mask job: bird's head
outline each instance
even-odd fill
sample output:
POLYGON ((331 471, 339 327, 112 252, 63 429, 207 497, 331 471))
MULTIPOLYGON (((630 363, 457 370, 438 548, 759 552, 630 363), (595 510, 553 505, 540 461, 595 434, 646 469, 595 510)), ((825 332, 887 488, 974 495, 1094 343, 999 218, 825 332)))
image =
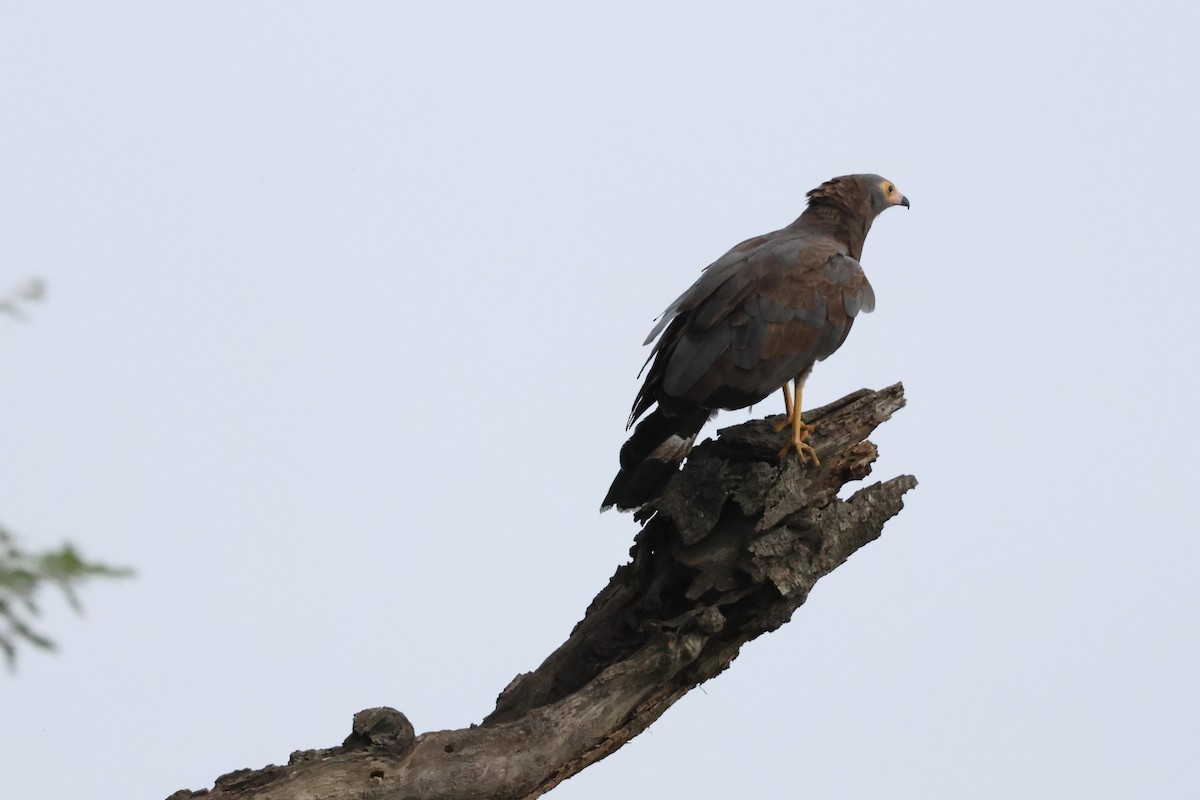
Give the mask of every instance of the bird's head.
POLYGON ((854 215, 866 215, 868 220, 873 218, 889 207, 898 205, 909 207, 909 201, 899 190, 893 182, 874 174, 857 174, 836 177, 808 192, 809 206, 830 206, 854 215))
POLYGON ((902 206, 906 208, 910 208, 910 202, 900 191, 893 182, 876 175, 866 175, 861 177, 867 185, 872 211, 877 215, 891 206, 902 206))

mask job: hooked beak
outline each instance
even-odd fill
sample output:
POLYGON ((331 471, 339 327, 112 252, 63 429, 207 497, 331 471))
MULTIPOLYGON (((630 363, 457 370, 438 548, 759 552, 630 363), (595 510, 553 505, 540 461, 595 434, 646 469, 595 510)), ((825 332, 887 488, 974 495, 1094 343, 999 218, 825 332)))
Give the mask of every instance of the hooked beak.
POLYGON ((910 208, 910 204, 909 200, 906 196, 902 196, 902 198, 899 204, 900 205, 906 208, 910 208))

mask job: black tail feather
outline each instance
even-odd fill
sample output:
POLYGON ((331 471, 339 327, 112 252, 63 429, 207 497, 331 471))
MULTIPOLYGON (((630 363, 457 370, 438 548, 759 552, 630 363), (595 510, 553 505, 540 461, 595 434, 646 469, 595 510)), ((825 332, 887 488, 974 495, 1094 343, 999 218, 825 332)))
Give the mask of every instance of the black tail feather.
POLYGON ((706 409, 694 407, 683 412, 667 413, 659 406, 638 424, 629 440, 621 447, 620 458, 621 469, 614 479, 602 504, 601 511, 614 506, 621 510, 636 509, 659 496, 693 446, 695 439, 712 412, 706 409))

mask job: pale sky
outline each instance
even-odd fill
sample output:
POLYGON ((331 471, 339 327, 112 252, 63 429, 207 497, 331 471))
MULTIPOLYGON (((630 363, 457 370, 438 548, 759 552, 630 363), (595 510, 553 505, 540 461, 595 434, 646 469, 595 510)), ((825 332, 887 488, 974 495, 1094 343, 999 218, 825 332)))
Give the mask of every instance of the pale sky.
POLYGON ((49 290, 24 323, 0 317, 0 521, 32 549, 73 541, 89 556, 136 568, 136 580, 86 587, 83 618, 53 598, 40 622, 61 644, 57 655, 25 651, 15 674, 0 676, 0 788, 8 798, 155 798, 344 739, 354 711, 385 704, 402 710, 421 732, 477 723, 512 676, 540 664, 623 560, 636 528, 629 515, 596 512, 613 474, 652 319, 730 245, 794 220, 808 190, 834 174, 880 172, 913 201, 877 220, 863 258, 878 306, 808 381, 807 406, 903 380, 910 404, 873 437, 882 450, 874 480, 912 472, 921 482, 882 536, 819 585, 788 626, 747 646, 729 671, 688 695, 642 736, 552 792, 560 800, 624 797, 1188 798, 1200 783, 1197 471, 1197 320, 1197 8, 1189 3, 792 3, 6 3, 0 6, 0 295, 36 276, 49 290))

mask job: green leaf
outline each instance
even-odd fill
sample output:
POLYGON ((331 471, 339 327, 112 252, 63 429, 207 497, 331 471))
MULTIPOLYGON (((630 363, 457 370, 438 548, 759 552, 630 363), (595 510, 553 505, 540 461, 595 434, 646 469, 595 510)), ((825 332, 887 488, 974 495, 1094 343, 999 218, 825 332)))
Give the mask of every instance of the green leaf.
POLYGON ((77 613, 83 610, 76 590, 88 578, 126 578, 134 574, 131 569, 87 561, 70 543, 56 550, 30 554, 21 548, 13 535, 0 525, 0 653, 10 669, 14 669, 19 645, 23 644, 44 650, 55 650, 55 642, 32 626, 32 620, 41 613, 36 599, 46 586, 56 587, 77 613))

